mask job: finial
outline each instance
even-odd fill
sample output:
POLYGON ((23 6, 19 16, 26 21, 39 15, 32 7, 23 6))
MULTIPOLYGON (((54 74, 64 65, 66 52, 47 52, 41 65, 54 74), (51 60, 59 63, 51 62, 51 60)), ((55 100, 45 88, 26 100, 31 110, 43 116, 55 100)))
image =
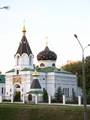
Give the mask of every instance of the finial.
POLYGON ((23 30, 22 31, 25 36, 26 31, 25 24, 25 19, 23 23, 24 25, 23 26, 23 30))
POLYGON ((26 32, 25 24, 23 27, 22 33, 23 31, 24 36, 26 32))
POLYGON ((46 48, 48 45, 48 36, 46 36, 45 38, 46 44, 46 48))

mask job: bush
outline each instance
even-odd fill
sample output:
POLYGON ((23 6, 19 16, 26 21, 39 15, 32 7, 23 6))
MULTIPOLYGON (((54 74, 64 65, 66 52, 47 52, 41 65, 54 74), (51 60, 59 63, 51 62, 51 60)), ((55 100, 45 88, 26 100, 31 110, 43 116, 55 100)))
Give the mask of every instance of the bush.
POLYGON ((44 102, 48 102, 48 94, 45 88, 43 90, 43 100, 44 102))
POLYGON ((3 102, 11 102, 11 100, 3 99, 3 102))
POLYGON ((58 102, 62 102, 63 98, 62 97, 63 94, 61 88, 59 86, 57 90, 56 89, 55 97, 55 101, 58 102))

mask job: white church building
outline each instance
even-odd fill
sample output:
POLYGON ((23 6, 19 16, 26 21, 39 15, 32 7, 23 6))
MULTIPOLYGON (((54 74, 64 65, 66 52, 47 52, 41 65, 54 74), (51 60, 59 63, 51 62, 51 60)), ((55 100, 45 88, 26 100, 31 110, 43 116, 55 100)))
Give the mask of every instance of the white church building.
MULTIPOLYGON (((26 37, 26 30, 24 25, 23 32, 22 30, 23 34, 21 41, 14 57, 15 61, 15 67, 11 70, 7 71, 5 77, 4 90, 1 91, 5 92, 2 94, 5 94, 5 99, 6 99, 10 100, 11 98, 15 99, 16 94, 19 93, 20 95, 20 100, 22 101, 24 97, 27 102, 28 93, 31 91, 43 91, 43 89, 46 89, 48 94, 49 95, 53 97, 55 93, 59 86, 62 90, 64 95, 68 98, 72 98, 73 92, 75 92, 76 96, 78 95, 77 86, 77 76, 72 74, 69 72, 56 68, 56 64, 57 56, 55 52, 51 51, 47 45, 46 46, 43 51, 39 52, 37 56, 38 65, 34 65, 33 60, 34 60, 34 56, 28 41, 26 37)), ((33 97, 33 92, 32 95, 33 97)))

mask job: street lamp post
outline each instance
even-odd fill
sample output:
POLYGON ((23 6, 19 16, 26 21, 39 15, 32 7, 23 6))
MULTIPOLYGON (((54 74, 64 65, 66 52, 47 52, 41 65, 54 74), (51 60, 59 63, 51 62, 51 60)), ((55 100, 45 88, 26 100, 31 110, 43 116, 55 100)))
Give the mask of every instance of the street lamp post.
POLYGON ((88 48, 86 47, 90 46, 90 44, 89 44, 85 47, 83 48, 83 47, 76 34, 74 34, 74 36, 77 40, 82 50, 82 73, 83 87, 83 98, 84 112, 84 120, 87 120, 87 106, 86 93, 86 86, 85 73, 85 65, 84 52, 85 48, 88 48))

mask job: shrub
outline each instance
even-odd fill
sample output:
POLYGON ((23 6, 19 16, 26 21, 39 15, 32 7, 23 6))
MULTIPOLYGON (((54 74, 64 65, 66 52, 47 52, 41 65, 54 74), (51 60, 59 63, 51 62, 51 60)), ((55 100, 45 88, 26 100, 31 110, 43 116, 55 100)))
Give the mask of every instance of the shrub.
POLYGON ((62 97, 63 93, 62 92, 61 87, 58 87, 58 88, 55 93, 55 101, 58 102, 62 102, 62 97))
POLYGON ((48 94, 45 88, 43 90, 43 102, 48 102, 48 94))

